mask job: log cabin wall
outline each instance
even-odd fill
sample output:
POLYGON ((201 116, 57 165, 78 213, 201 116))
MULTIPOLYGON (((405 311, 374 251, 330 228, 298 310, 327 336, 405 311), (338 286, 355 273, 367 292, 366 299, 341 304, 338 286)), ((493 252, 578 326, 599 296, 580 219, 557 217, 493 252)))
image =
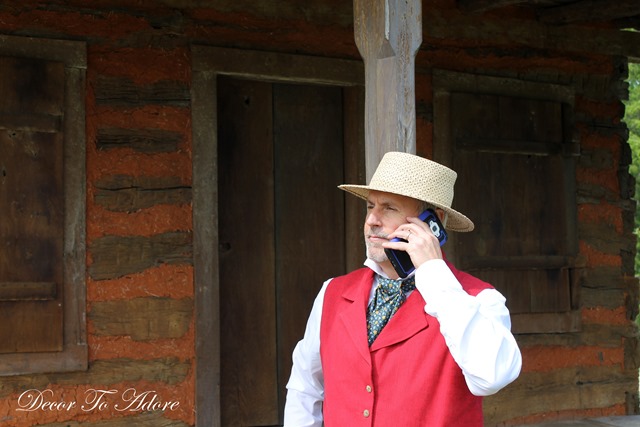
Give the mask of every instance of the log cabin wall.
MULTIPOLYGON (((438 93, 438 68, 470 75, 477 79, 476 90, 482 93, 480 76, 500 77, 508 86, 511 79, 570 88, 573 93, 573 135, 567 138, 580 145, 580 154, 575 159, 575 174, 577 251, 574 263, 577 283, 570 292, 577 316, 576 322, 560 333, 520 333, 516 335, 523 352, 523 370, 518 380, 502 392, 485 400, 485 419, 488 425, 512 425, 533 423, 556 419, 568 419, 638 413, 638 353, 637 330, 633 322, 637 314, 638 288, 634 272, 635 238, 633 234, 635 203, 632 199, 634 180, 627 173, 630 155, 626 140, 626 126, 620 121, 625 109, 620 100, 625 98, 627 58, 574 48, 559 55, 551 40, 530 47, 512 46, 502 38, 506 34, 500 30, 473 43, 469 41, 489 27, 497 29, 503 19, 506 27, 515 28, 519 19, 514 15, 486 15, 483 21, 474 21, 450 7, 450 2, 430 2, 432 9, 424 11, 424 41, 417 59, 416 87, 418 122, 418 153, 429 157, 438 154, 438 129, 434 127, 434 93, 438 93)), ((520 87, 514 91, 523 97, 536 98, 520 87)), ((580 37, 579 31, 566 33, 566 41, 580 37)), ((547 186, 547 193, 557 192, 558 188, 547 186)), ((475 191, 483 192, 482 184, 478 183, 475 191)))
MULTIPOLYGON (((351 2, 334 0, 298 1, 127 1, 58 1, 8 0, 0 4, 0 35, 25 38, 67 40, 86 44, 86 302, 87 369, 64 372, 23 373, 0 377, 0 424, 21 426, 102 425, 193 426, 197 417, 196 324, 194 272, 192 182, 193 137, 191 104, 192 45, 198 45, 355 60, 360 59, 354 41, 351 2), (120 398, 125 390, 155 391, 163 403, 180 402, 164 411, 120 411, 112 404, 86 412, 79 405, 61 410, 20 411, 19 398, 28 390, 48 390, 56 401, 83 403, 92 389, 115 390, 120 398)), ((435 0, 423 4, 424 40, 416 61, 417 153, 430 158, 438 153, 440 141, 433 94, 439 91, 437 75, 442 71, 567 87, 574 96, 572 138, 580 143, 575 168, 577 247, 572 308, 578 314, 568 331, 517 334, 524 358, 523 373, 512 386, 484 402, 487 425, 511 426, 549 420, 638 413, 638 372, 637 339, 633 320, 637 313, 638 294, 633 261, 635 252, 633 182, 626 172, 630 157, 623 118, 627 59, 615 53, 576 48, 589 29, 566 30, 567 44, 531 33, 519 34, 512 29, 535 21, 535 16, 517 7, 489 15, 465 15, 457 9, 453 0, 435 0)))

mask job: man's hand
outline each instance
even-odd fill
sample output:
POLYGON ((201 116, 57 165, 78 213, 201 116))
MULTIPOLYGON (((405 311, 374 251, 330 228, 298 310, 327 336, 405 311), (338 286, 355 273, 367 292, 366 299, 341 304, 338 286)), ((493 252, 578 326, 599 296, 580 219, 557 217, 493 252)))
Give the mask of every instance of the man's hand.
POLYGON ((384 242, 383 247, 391 249, 407 251, 416 269, 425 262, 434 259, 443 259, 439 241, 430 229, 427 224, 416 217, 407 217, 407 223, 400 226, 392 233, 388 237, 389 239, 398 238, 406 240, 408 242, 384 242))

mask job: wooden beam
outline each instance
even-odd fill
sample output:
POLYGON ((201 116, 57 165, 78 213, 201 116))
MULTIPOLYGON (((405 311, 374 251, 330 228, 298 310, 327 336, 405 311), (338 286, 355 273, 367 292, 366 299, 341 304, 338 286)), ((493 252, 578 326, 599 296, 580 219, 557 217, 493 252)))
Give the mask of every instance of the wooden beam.
POLYGON ((362 65, 359 61, 279 53, 223 48, 219 47, 194 45, 193 50, 199 57, 192 67, 196 71, 208 72, 213 69, 219 74, 259 80, 265 80, 281 82, 292 82, 341 86, 361 86, 363 82, 363 74, 362 65))
POLYGON ((457 4, 460 10, 466 13, 480 13, 505 7, 517 5, 528 6, 538 9, 538 15, 543 23, 562 24, 582 22, 606 22, 635 17, 640 15, 640 3, 636 0, 621 0, 614 2, 607 0, 582 0, 555 7, 545 7, 532 0, 457 0, 457 4))
POLYGON ((553 24, 562 24, 584 22, 596 22, 608 21, 640 15, 640 3, 636 0, 620 0, 613 2, 606 0, 583 0, 578 2, 556 7, 540 9, 538 16, 542 22, 553 24))
POLYGON ((569 26, 553 26, 526 20, 500 21, 463 13, 442 15, 438 10, 431 10, 424 17, 424 24, 425 32, 430 37, 436 39, 485 41, 524 45, 541 49, 551 49, 593 53, 597 54, 626 56, 633 58, 640 58, 640 33, 636 32, 591 28, 587 29, 569 26))
POLYGON ((416 152, 415 119, 415 56, 422 41, 422 9, 420 0, 354 0, 354 26, 355 40, 365 65, 365 147, 367 182, 384 153, 391 151, 416 152))
POLYGON ((458 6, 462 11, 470 13, 479 13, 487 11, 504 7, 516 5, 529 2, 528 0, 458 0, 457 2, 458 6))

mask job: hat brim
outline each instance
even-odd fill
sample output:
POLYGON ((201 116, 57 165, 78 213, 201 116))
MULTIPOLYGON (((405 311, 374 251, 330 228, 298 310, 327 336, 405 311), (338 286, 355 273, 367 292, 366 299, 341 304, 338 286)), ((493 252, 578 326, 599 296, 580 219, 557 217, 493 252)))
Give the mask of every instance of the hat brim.
MULTIPOLYGON (((430 200, 421 200, 436 207, 444 210, 448 214, 445 228, 448 230, 458 232, 471 232, 474 228, 474 223, 467 217, 463 214, 449 207, 430 200)), ((365 200, 368 198, 370 191, 376 191, 389 192, 391 191, 379 189, 364 185, 348 185, 344 184, 337 187, 360 198, 365 200)), ((414 198, 410 195, 395 192, 392 192, 391 193, 414 198)))

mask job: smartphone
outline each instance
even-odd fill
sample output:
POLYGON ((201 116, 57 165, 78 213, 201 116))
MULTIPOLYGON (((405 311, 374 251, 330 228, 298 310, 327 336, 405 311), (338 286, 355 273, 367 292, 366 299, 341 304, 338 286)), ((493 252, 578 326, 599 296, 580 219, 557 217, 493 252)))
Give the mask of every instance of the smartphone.
MULTIPOLYGON (((405 278, 415 270, 408 253, 404 251, 385 248, 385 252, 387 256, 400 278, 405 278)), ((427 223, 432 232, 438 239, 441 246, 445 244, 447 240, 447 234, 444 227, 435 212, 431 209, 427 209, 419 215, 419 219, 427 223)), ((393 238, 391 242, 406 242, 406 240, 398 238, 393 238)))

